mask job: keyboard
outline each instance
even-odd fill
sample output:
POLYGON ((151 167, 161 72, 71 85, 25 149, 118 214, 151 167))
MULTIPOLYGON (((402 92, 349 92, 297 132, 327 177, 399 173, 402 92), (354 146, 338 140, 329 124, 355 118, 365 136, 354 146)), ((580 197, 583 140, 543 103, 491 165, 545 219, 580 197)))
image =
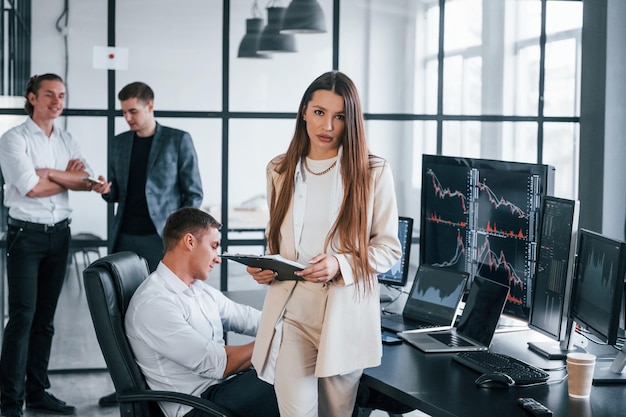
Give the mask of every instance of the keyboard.
POLYGON ((466 366, 482 374, 486 373, 501 372, 507 374, 515 381, 516 385, 524 385, 547 382, 550 375, 546 372, 522 361, 506 355, 488 351, 479 351, 475 352, 461 352, 453 356, 453 360, 466 366))

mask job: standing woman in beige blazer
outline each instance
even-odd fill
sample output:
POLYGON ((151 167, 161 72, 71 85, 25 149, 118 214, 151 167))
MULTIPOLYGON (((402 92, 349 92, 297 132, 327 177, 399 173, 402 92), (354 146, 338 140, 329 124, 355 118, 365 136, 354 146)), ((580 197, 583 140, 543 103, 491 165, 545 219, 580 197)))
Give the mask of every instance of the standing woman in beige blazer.
POLYGON ((274 384, 282 417, 349 417, 354 407, 359 380, 364 368, 380 365, 381 354, 379 289, 376 274, 387 270, 400 258, 401 250, 397 235, 397 208, 392 172, 386 161, 369 153, 366 141, 362 111, 357 91, 352 81, 343 73, 334 71, 320 75, 305 91, 299 107, 294 135, 286 153, 273 159, 267 166, 267 187, 270 218, 266 232, 269 254, 277 254, 308 266, 295 277, 302 280, 277 281, 273 271, 249 267, 248 271, 258 283, 269 284, 252 359, 260 378, 274 384))

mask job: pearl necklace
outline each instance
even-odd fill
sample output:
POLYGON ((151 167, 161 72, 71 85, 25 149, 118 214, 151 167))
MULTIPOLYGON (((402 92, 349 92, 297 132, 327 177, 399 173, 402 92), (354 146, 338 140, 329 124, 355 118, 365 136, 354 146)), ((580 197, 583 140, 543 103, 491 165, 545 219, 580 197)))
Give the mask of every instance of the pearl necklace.
POLYGON ((337 160, 334 161, 329 167, 324 170, 320 172, 314 172, 310 170, 306 161, 306 157, 304 160, 304 166, 307 172, 308 172, 313 175, 320 176, 321 176, 327 173, 336 166, 337 162, 337 160))

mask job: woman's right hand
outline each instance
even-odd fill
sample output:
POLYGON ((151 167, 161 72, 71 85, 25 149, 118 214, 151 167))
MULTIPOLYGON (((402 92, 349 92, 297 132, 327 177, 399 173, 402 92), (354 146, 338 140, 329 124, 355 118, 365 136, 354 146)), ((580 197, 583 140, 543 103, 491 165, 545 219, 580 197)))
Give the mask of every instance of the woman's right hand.
POLYGON ((269 270, 264 270, 260 268, 252 267, 247 266, 246 270, 258 284, 270 284, 274 279, 277 275, 277 273, 273 271, 269 270))

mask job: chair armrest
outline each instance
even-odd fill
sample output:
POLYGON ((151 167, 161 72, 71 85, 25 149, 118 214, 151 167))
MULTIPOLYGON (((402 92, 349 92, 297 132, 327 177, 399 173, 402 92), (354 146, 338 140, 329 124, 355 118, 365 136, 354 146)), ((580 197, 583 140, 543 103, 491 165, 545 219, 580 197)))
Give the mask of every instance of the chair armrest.
POLYGON ((208 413, 213 416, 218 417, 235 417, 233 413, 226 410, 209 400, 195 396, 177 392, 167 391, 140 390, 142 391, 136 391, 121 393, 117 393, 117 401, 122 403, 144 401, 157 401, 172 402, 190 406, 208 413))

